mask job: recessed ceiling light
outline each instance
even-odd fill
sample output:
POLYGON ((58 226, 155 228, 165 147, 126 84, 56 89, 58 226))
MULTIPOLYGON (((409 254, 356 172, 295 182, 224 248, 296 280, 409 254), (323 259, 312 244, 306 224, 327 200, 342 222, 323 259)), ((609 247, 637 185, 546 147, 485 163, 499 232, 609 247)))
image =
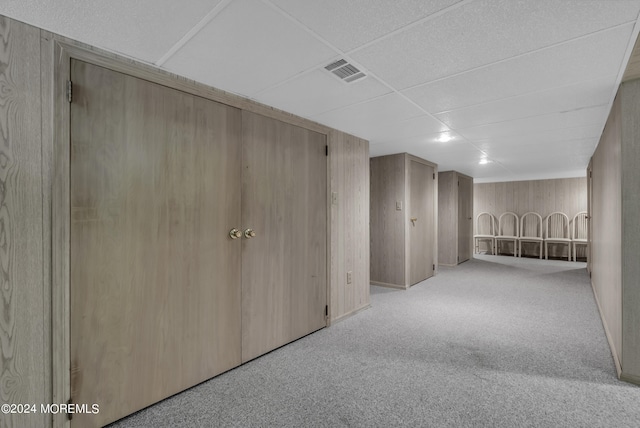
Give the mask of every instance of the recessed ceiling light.
POLYGON ((489 163, 489 160, 485 157, 484 157, 480 159, 479 163, 480 165, 484 165, 489 163))
POLYGON ((452 140, 453 138, 450 134, 446 133, 443 133, 438 139, 437 141, 442 143, 446 143, 452 140))

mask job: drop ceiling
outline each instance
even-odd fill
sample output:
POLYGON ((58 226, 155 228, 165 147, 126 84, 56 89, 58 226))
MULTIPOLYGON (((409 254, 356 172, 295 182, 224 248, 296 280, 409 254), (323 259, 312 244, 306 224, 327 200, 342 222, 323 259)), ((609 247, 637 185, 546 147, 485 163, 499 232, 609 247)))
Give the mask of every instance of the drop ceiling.
POLYGON ((458 170, 483 182, 582 176, 601 134, 614 97, 638 35, 639 0, 191 0, 179 3, 173 0, 4 0, 0 6, 1 14, 95 46, 146 62, 183 76, 281 109, 370 140, 371 156, 407 152, 437 162, 441 170, 458 170), (346 84, 324 68, 342 58, 366 74, 365 78, 346 84))

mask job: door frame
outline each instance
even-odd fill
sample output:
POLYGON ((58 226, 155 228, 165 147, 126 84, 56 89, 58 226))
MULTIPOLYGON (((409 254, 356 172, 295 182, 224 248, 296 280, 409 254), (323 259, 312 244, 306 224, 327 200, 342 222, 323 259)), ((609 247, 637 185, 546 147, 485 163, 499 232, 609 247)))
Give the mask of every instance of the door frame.
MULTIPOLYGON (((70 228, 71 221, 70 196, 70 106, 68 99, 68 85, 71 71, 71 59, 82 61, 220 103, 262 115, 323 134, 330 146, 330 128, 276 109, 170 73, 149 65, 50 33, 45 33, 50 38, 42 42, 43 48, 53 49, 52 70, 43 70, 43 75, 51 76, 52 102, 52 119, 49 123, 43 122, 43 127, 52 137, 52 153, 53 163, 51 197, 51 331, 52 403, 68 403, 71 394, 70 327, 70 228)), ((331 305, 331 173, 329 156, 326 162, 327 171, 326 212, 327 218, 326 243, 326 298, 327 306, 331 305)), ((65 413, 53 415, 53 427, 69 427, 70 423, 65 413)), ((330 325, 330 317, 326 316, 326 326, 330 325)), ((329 306, 328 315, 332 314, 329 306)))

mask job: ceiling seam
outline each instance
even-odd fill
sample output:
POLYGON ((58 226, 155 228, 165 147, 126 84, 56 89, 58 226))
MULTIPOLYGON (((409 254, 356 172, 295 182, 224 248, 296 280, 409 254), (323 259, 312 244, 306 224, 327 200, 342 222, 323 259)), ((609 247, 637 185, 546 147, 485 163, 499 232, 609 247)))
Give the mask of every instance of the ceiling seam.
POLYGON ((176 43, 157 61, 153 64, 160 67, 165 63, 181 49, 203 29, 207 25, 223 10, 230 4, 232 0, 222 0, 193 27, 176 43))
POLYGON ((597 34, 614 30, 623 27, 631 25, 638 21, 627 21, 627 22, 603 29, 550 45, 530 51, 522 53, 496 61, 445 76, 429 81, 403 88, 402 91, 406 91, 415 89, 455 77, 470 73, 499 64, 540 52, 587 38, 597 34))
POLYGON ((581 84, 596 81, 605 78, 609 78, 613 76, 612 74, 603 74, 593 78, 577 81, 576 82, 558 86, 550 87, 543 89, 518 94, 476 103, 454 108, 452 109, 439 111, 433 114, 437 115, 449 113, 493 103, 517 98, 545 92, 554 91, 562 88, 566 88, 581 84))
MULTIPOLYGON (((359 49, 361 49, 404 31, 407 29, 436 18, 455 9, 477 0, 464 0, 425 17, 377 38, 362 45, 357 48, 351 50, 350 52, 354 52, 359 49)), ((346 52, 338 48, 318 34, 313 30, 281 8, 273 3, 269 0, 262 0, 262 2, 270 7, 296 24, 302 29, 330 48, 336 51, 337 55, 341 57, 347 55, 346 52)), ((314 67, 301 72, 276 84, 261 90, 253 95, 257 96, 264 92, 286 84, 295 79, 315 71, 314 67)), ((324 64, 318 64, 316 67, 320 67, 324 64)))
POLYGON ((344 54, 350 54, 366 48, 372 45, 401 33, 405 32, 410 29, 442 16, 454 10, 476 1, 477 0, 463 0, 420 19, 403 26, 355 48, 348 51, 344 54))
MULTIPOLYGON (((586 110, 599 108, 607 105, 607 103, 602 103, 600 104, 592 105, 570 110, 547 112, 539 114, 535 114, 531 115, 493 122, 488 122, 477 125, 461 128, 466 130, 470 129, 479 128, 487 126, 506 123, 515 121, 528 119, 546 116, 554 116, 558 114, 569 113, 576 111, 586 110)), ((450 129, 456 130, 457 128, 452 127, 449 124, 450 129)), ((553 128, 556 129, 566 129, 564 128, 553 128)))
MULTIPOLYGON (((374 77, 383 85, 399 96, 407 102, 415 107, 429 117, 443 126, 446 130, 440 132, 446 132, 452 130, 449 126, 438 118, 434 116, 429 112, 382 79, 368 69, 352 59, 349 55, 318 34, 313 30, 307 26, 278 6, 274 4, 269 0, 262 0, 263 3, 269 6, 286 18, 293 22, 302 29, 352 63, 357 65, 370 76, 374 77)), ((349 107, 374 100, 389 94, 385 94, 378 97, 373 98, 357 103, 323 112, 311 117, 316 117, 319 115, 349 107)), ((486 153, 464 137, 460 136, 477 150, 485 157, 489 158, 486 153)), ((466 0, 457 4, 459 8, 461 4, 466 4, 475 0, 466 0)), ((443 10, 451 10, 452 6, 443 10)), ((413 24, 418 26, 418 23, 413 24)))

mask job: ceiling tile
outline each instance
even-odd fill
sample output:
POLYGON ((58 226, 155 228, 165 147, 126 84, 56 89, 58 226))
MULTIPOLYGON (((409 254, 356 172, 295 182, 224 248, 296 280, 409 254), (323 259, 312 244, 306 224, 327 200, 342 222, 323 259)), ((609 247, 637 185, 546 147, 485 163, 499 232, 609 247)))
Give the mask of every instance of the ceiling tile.
POLYGON ((372 100, 321 114, 312 117, 313 120, 326 125, 352 134, 365 139, 373 139, 378 133, 387 132, 390 126, 406 120, 422 116, 429 126, 435 120, 428 117, 417 107, 398 94, 393 93, 372 100))
POLYGON ((481 140, 473 140, 473 144, 483 150, 489 150, 494 147, 512 146, 517 147, 522 147, 530 145, 536 146, 541 144, 554 143, 552 144, 563 143, 571 143, 572 140, 583 140, 588 139, 598 141, 603 129, 603 125, 590 125, 588 126, 582 126, 527 133, 523 135, 498 137, 481 140))
POLYGON ((568 141, 564 141, 560 143, 552 143, 542 142, 536 145, 521 145, 519 144, 496 146, 484 149, 489 157, 498 161, 508 162, 519 159, 524 159, 531 160, 536 158, 543 159, 547 159, 552 152, 554 156, 564 156, 581 155, 591 156, 598 142, 599 138, 593 138, 589 139, 583 139, 568 141))
POLYGON ((500 99, 572 84, 618 74, 634 25, 627 25, 565 44, 526 55, 431 83, 406 90, 402 92, 429 112, 435 113, 478 104, 500 99))
POLYGON ((219 4, 221 0, 194 0, 189 2, 189 7, 185 7, 183 3, 170 0, 105 0, 62 0, 52 1, 30 0, 3 0, 0 10, 2 14, 76 40, 104 49, 116 52, 151 63, 157 61, 181 39, 186 33, 219 4))
POLYGON ((378 143, 374 142, 370 144, 370 151, 373 156, 378 156, 384 154, 407 152, 414 154, 414 151, 424 154, 450 154, 470 151, 480 156, 481 152, 468 142, 460 137, 454 134, 454 139, 445 143, 438 140, 442 133, 436 133, 428 135, 394 139, 394 141, 380 142, 378 143))
POLYGON ((462 0, 396 0, 392 2, 385 0, 325 0, 321 1, 313 0, 270 0, 275 4, 336 47, 345 52, 446 8, 462 0))
POLYGON ((461 135, 471 140, 478 140, 512 136, 525 135, 530 132, 548 131, 558 129, 585 126, 590 126, 595 123, 604 123, 609 112, 609 105, 604 106, 587 108, 580 110, 532 117, 456 130, 461 135))
POLYGON ((294 23, 259 0, 235 0, 163 65, 173 72, 221 89, 250 97, 257 92, 313 67, 320 67, 336 56, 336 52, 327 47, 294 23))
POLYGON ((589 106, 608 105, 614 90, 616 75, 594 81, 582 82, 577 84, 500 100, 437 114, 435 116, 454 129, 464 128, 522 118, 541 115, 556 112, 565 112, 582 109, 589 106))
POLYGON ((397 89, 403 89, 549 46, 619 24, 634 22, 638 15, 639 2, 629 1, 537 0, 479 0, 464 5, 443 15, 352 53, 351 57, 397 89))
POLYGON ((263 103, 288 111, 294 111, 300 116, 308 117, 377 97, 389 93, 391 90, 373 77, 369 76, 351 83, 344 83, 328 71, 321 69, 297 77, 281 85, 270 88, 255 95, 255 99, 263 103))
MULTIPOLYGON (((410 119, 388 124, 381 123, 376 127, 376 131, 369 139, 371 144, 380 143, 384 143, 396 141, 409 137, 421 136, 423 139, 425 135, 429 138, 434 135, 438 138, 442 137, 442 134, 449 129, 439 121, 427 115, 421 115, 410 119)), ((456 138, 453 133, 447 131, 447 135, 451 138, 456 138)))

